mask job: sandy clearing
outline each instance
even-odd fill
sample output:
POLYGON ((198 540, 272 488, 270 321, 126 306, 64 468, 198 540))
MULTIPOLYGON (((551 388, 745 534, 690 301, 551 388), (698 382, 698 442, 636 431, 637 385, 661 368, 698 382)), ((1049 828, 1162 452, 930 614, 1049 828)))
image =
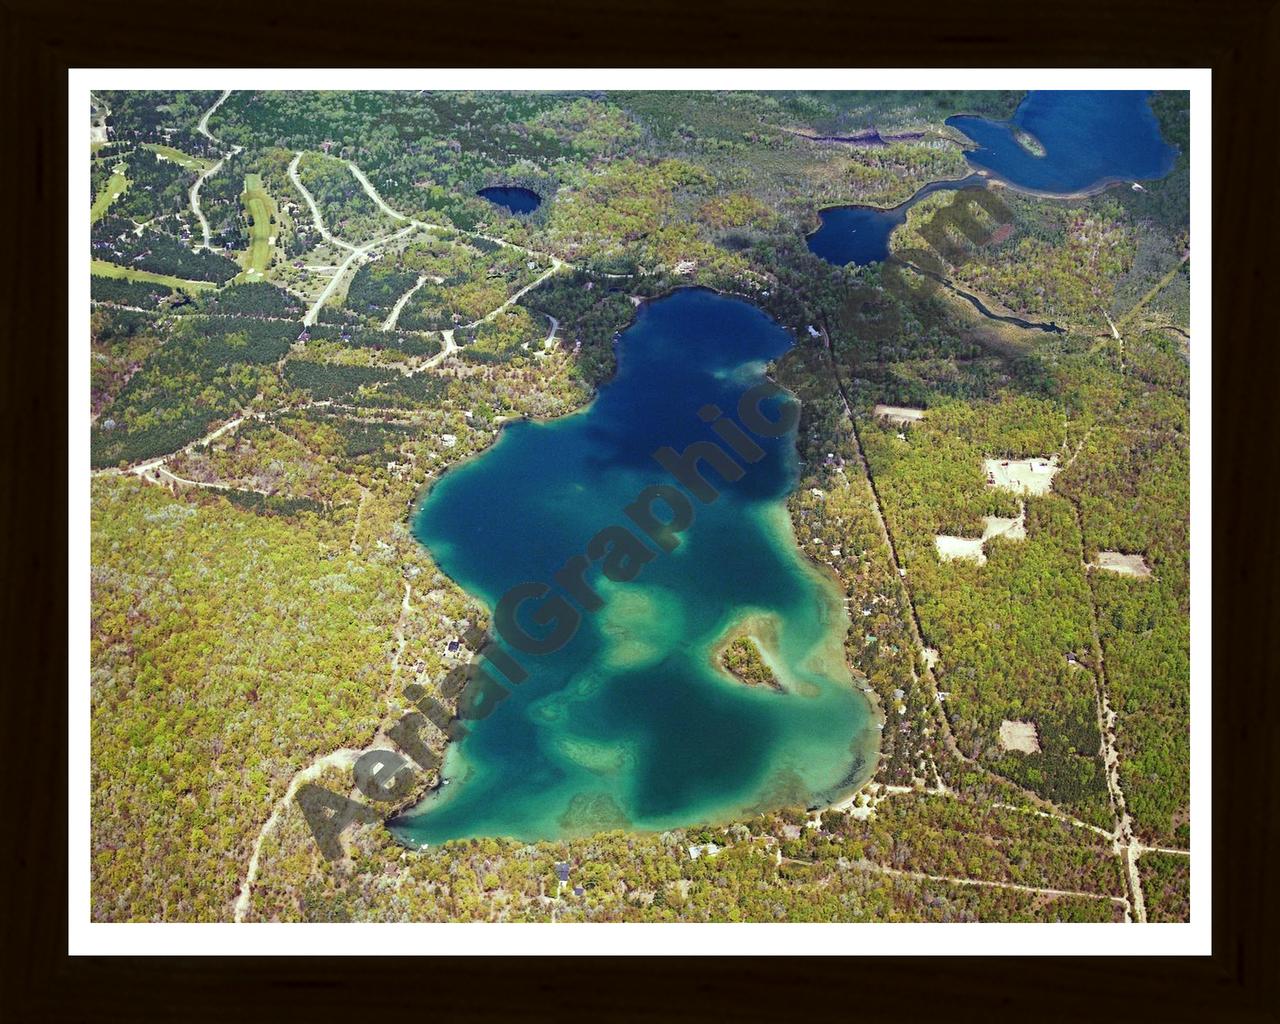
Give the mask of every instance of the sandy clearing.
POLYGON ((980 537, 970 538, 947 535, 935 535, 935 544, 939 557, 944 561, 967 559, 983 566, 987 560, 984 549, 987 541, 997 537, 1004 537, 1010 540, 1021 541, 1026 539, 1025 518, 1025 505, 1022 505, 1017 518, 983 516, 984 530, 980 537))
POLYGON ((935 535, 935 544, 939 557, 944 561, 967 559, 974 561, 979 565, 985 564, 986 557, 983 551, 983 538, 966 538, 944 535, 935 535))
POLYGON ((1126 554, 1115 551, 1100 551, 1093 567, 1119 574, 1139 578, 1147 578, 1151 576, 1151 571, 1142 554, 1126 554))
POLYGON ((994 537, 1002 536, 1010 540, 1026 540, 1025 515, 1025 505, 1021 505, 1018 518, 1009 518, 993 516, 983 516, 984 528, 982 539, 984 543, 994 537))
POLYGON ((925 410, 908 407, 901 407, 881 404, 877 404, 872 411, 875 418, 885 421, 891 425, 901 427, 910 425, 923 419, 925 410))
POLYGON ((1003 720, 999 732, 1000 743, 1004 750, 1014 750, 1029 754, 1039 753, 1041 749, 1038 737, 1037 727, 1033 722, 1025 721, 1003 720))
POLYGON ((1039 457, 1019 460, 1009 459, 985 459, 983 465, 989 486, 1024 494, 1041 495, 1048 493, 1051 487, 1053 477, 1058 471, 1057 456, 1049 458, 1039 457))

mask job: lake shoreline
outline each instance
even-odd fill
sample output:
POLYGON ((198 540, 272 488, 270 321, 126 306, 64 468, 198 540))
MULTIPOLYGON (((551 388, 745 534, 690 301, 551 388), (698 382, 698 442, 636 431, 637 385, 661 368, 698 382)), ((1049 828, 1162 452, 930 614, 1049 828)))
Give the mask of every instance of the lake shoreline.
MULTIPOLYGON (((751 625, 751 633, 760 633, 767 647, 768 636, 781 631, 771 622, 766 623, 759 618, 761 612, 771 610, 774 617, 781 614, 790 625, 786 626, 777 660, 771 668, 783 679, 789 677, 797 680, 797 686, 792 687, 787 710, 763 712, 755 701, 748 702, 749 706, 731 710, 741 704, 736 697, 724 710, 732 716, 726 721, 727 731, 707 748, 700 740, 664 740, 664 744, 676 743, 661 757, 694 757, 692 761, 670 761, 671 770, 679 771, 674 767, 681 763, 698 764, 701 759, 718 757, 714 752, 717 746, 727 746, 730 751, 737 742, 738 729, 748 727, 741 733, 744 743, 762 727, 761 738, 771 735, 770 730, 778 730, 776 740, 770 740, 767 746, 756 748, 754 742, 740 748, 743 754, 743 771, 764 770, 765 774, 758 777, 748 774, 737 776, 729 766, 738 762, 735 756, 723 763, 724 767, 712 773, 707 779, 724 778, 730 787, 723 794, 729 806, 714 810, 715 805, 722 799, 716 797, 718 783, 710 783, 704 795, 693 798, 687 809, 696 812, 693 817, 683 818, 680 811, 682 797, 668 806, 661 801, 654 805, 646 805, 644 797, 623 797, 632 783, 624 782, 624 789, 609 788, 608 792, 617 792, 620 803, 614 806, 617 811, 627 808, 624 818, 647 824, 662 823, 666 828, 690 826, 700 820, 740 820, 742 814, 759 812, 758 802, 763 799, 770 806, 780 797, 788 802, 805 803, 805 798, 796 787, 803 785, 803 792, 824 803, 829 802, 836 786, 842 795, 851 789, 856 790, 873 777, 879 763, 880 746, 877 725, 880 717, 876 703, 864 688, 855 684, 855 675, 847 656, 847 649, 850 626, 847 613, 844 587, 831 574, 825 573, 801 550, 797 541, 788 500, 799 484, 799 457, 798 441, 792 429, 785 439, 780 438, 775 444, 768 474, 761 479, 765 489, 758 500, 766 504, 771 512, 763 518, 751 517, 754 525, 745 527, 749 537, 762 539, 774 533, 774 540, 765 542, 758 555, 752 555, 739 568, 758 563, 763 567, 767 566, 766 575, 754 575, 755 582, 742 591, 733 584, 725 585, 735 577, 731 575, 708 591, 705 584, 695 584, 692 593, 685 600, 697 600, 696 595, 699 591, 722 594, 726 609, 732 616, 729 625, 731 629, 745 623, 751 625), (812 687, 812 696, 820 699, 820 703, 811 705, 805 699, 805 687, 812 687), (757 591, 764 600, 764 605, 757 605, 751 595, 757 591), (804 602, 817 599, 821 609, 808 608, 804 602), (845 768, 838 768, 844 759, 839 752, 849 750, 849 761, 844 761, 845 768), (800 724, 811 721, 824 723, 811 733, 812 726, 800 724), (737 799, 745 799, 747 804, 733 806, 737 799), (847 717, 851 728, 847 731, 842 727, 847 717), (748 726, 748 722, 758 718, 760 724, 748 726), (705 813, 697 814, 698 805, 702 805, 705 813), (734 609, 740 601, 745 607, 734 609), (753 764, 759 766, 753 769, 746 766, 753 764), (841 770, 845 772, 844 778, 839 777, 841 770), (677 753, 688 748, 688 753, 677 753), (730 722, 739 722, 730 728, 730 722), (783 573, 780 577, 771 574, 783 573), (777 483, 765 483, 772 480, 777 483)), ((674 365, 682 367, 680 378, 689 378, 690 386, 708 372, 710 367, 749 367, 755 362, 755 368, 748 371, 754 379, 776 381, 770 374, 776 373, 776 363, 802 341, 802 332, 785 328, 751 298, 719 288, 680 284, 643 299, 626 326, 615 334, 615 351, 622 336, 643 320, 642 312, 662 301, 670 300, 684 293, 699 293, 735 304, 738 308, 737 313, 724 310, 707 300, 690 299, 686 305, 668 310, 661 324, 655 323, 649 328, 650 332, 659 331, 651 339, 648 334, 638 339, 648 356, 634 366, 625 356, 620 363, 620 370, 628 375, 626 388, 638 388, 637 394, 650 394, 655 380, 664 379, 665 368, 674 365), (737 330, 747 331, 746 337, 755 339, 742 349, 732 345, 728 349, 717 341, 709 341, 701 350, 702 356, 691 352, 688 357, 688 368, 679 340, 681 334, 670 334, 671 330, 696 330, 693 324, 705 323, 725 325, 725 345, 734 337, 735 323, 737 330), (753 360, 750 355, 753 346, 762 354, 753 360), (686 318, 691 315, 695 317, 692 322, 686 318), (673 358, 677 360, 676 364, 668 362, 673 358)), ((481 759, 475 764, 484 766, 475 795, 463 805, 454 806, 444 819, 427 825, 420 815, 402 811, 398 818, 400 825, 408 825, 408 820, 419 819, 418 828, 409 827, 397 830, 407 847, 420 846, 423 840, 432 837, 439 841, 446 841, 445 837, 459 837, 503 834, 507 827, 518 836, 526 838, 534 834, 548 833, 553 837, 567 835, 579 827, 587 827, 576 810, 562 827, 556 827, 554 816, 561 813, 563 805, 558 804, 558 793, 565 791, 564 783, 542 791, 537 805, 518 811, 520 798, 502 781, 505 777, 501 773, 523 763, 518 755, 513 756, 514 751, 523 749, 525 740, 521 739, 516 747, 494 745, 513 728, 519 728, 522 734, 539 737, 538 744, 553 743, 548 752, 557 749, 564 726, 558 727, 550 733, 542 732, 537 719, 531 719, 523 706, 530 701, 539 701, 546 695, 558 696, 563 690, 571 702, 576 700, 558 679, 574 677, 560 675, 565 671, 591 674, 592 666, 596 666, 605 678, 612 680, 620 671, 623 678, 641 678, 634 676, 639 667, 620 662, 611 662, 608 652, 615 643, 606 639, 606 646, 597 653, 590 654, 587 661, 573 661, 580 656, 569 652, 569 662, 549 663, 550 676, 544 677, 553 684, 551 690, 523 691, 526 695, 520 702, 522 707, 511 712, 516 715, 492 729, 484 730, 485 739, 471 752, 481 759), (485 793, 507 790, 511 793, 513 814, 505 809, 506 803, 492 805, 485 793), (508 750, 506 762, 497 755, 502 749, 508 750)), ((516 563, 502 562, 506 569, 497 569, 499 563, 493 562, 494 551, 499 550, 508 542, 501 542, 496 549, 454 546, 463 544, 462 537, 473 535, 473 529, 493 530, 499 520, 493 520, 493 516, 482 512, 480 520, 474 520, 466 510, 469 502, 474 504, 478 494, 488 494, 490 489, 496 487, 501 491, 510 485, 505 484, 510 470, 502 467, 520 465, 534 467, 541 465, 542 454, 534 454, 544 451, 547 444, 580 443, 574 440, 576 430, 571 430, 564 440, 553 441, 540 435, 503 434, 503 429, 510 423, 517 423, 523 420, 535 421, 534 417, 523 416, 502 421, 494 435, 494 441, 517 436, 523 437, 515 450, 508 450, 503 458, 489 468, 500 471, 490 480, 474 479, 462 486, 462 490, 450 492, 447 506, 436 506, 425 523, 422 517, 424 510, 430 507, 427 502, 438 494, 436 487, 442 479, 457 480, 449 475, 449 470, 474 466, 474 455, 494 452, 497 446, 492 443, 452 464, 424 488, 413 505, 411 524, 415 538, 422 544, 438 571, 451 580, 466 594, 470 603, 482 609, 490 619, 497 592, 502 587, 503 573, 514 571, 509 567, 524 561, 525 556, 520 556, 516 563), (469 524, 463 527, 464 533, 458 533, 452 524, 469 524), (482 568, 486 564, 492 564, 497 571, 492 573, 482 568), (432 548, 439 550, 439 556, 433 553, 432 548), (447 570, 441 561, 450 565, 447 570)), ((656 620, 647 610, 642 616, 619 604, 615 612, 626 620, 626 628, 622 642, 623 648, 644 651, 654 642, 648 632, 655 627, 663 631, 655 636, 680 637, 679 617, 676 621, 675 633, 661 623, 666 623, 665 612, 659 611, 656 620)), ((651 580, 646 577, 645 586, 630 597, 643 604, 655 600, 664 587, 671 588, 673 594, 684 594, 674 583, 689 571, 676 568, 674 577, 670 568, 651 580)), ((516 477, 526 481, 521 491, 516 483, 517 490, 511 493, 528 497, 517 497, 513 506, 500 505, 508 514, 521 515, 517 511, 530 501, 543 502, 542 491, 547 486, 540 470, 531 468, 532 477, 516 477)), ((688 621, 697 632, 687 634, 687 639, 675 641, 692 654, 705 638, 705 626, 693 624, 705 620, 712 607, 703 603, 702 610, 688 621), (691 642, 695 644, 694 648, 684 647, 691 642)), ((616 383, 619 375, 616 371, 614 375, 600 386, 584 405, 565 414, 544 418, 552 423, 562 423, 595 408, 608 384, 616 383)), ((643 456, 648 444, 660 442, 661 426, 671 414, 681 408, 683 403, 677 399, 674 404, 667 402, 669 408, 666 415, 649 425, 654 441, 642 441, 633 455, 627 454, 627 458, 640 458, 639 466, 646 466, 643 456)), ((630 398, 623 396, 621 406, 613 402, 601 408, 602 423, 611 423, 615 431, 621 426, 626 431, 626 420, 617 418, 629 409, 630 398)), ((689 424, 678 418, 673 421, 673 438, 671 442, 679 448, 701 434, 695 420, 689 424)), ((714 705, 706 705, 706 696, 697 696, 706 680, 706 673, 700 669, 694 674, 703 682, 683 696, 676 698, 679 703, 691 701, 690 707, 705 708, 697 713, 704 716, 714 705)), ((677 667, 684 662, 677 662, 672 674, 668 678, 674 689, 671 694, 685 694, 683 678, 691 669, 677 667)), ((645 728, 662 730, 660 711, 656 718, 646 712, 643 720, 649 723, 645 728)), ((573 792, 575 786, 581 790, 583 783, 576 782, 579 769, 571 767, 572 773, 568 778, 568 792, 573 792)), ((706 547, 707 540, 689 550, 705 552, 700 558, 708 557, 706 553, 717 549, 718 543, 710 540, 711 548, 706 547)), ((570 755, 574 764, 586 765, 577 757, 592 755, 589 745, 570 755)), ((604 826, 617 815, 607 814, 600 820, 594 807, 590 813, 591 820, 604 826)), ((434 811, 438 806, 443 813, 443 806, 436 802, 444 795, 438 792, 425 803, 434 811)), ((589 478, 577 476, 569 469, 559 487, 575 479, 581 479, 589 483, 589 478)), ((544 555, 536 555, 526 568, 515 572, 531 572, 544 555)), ((676 388, 671 395, 689 394, 696 400, 698 392, 688 392, 676 388)), ((478 508, 497 508, 487 496, 478 508)), ((573 547, 572 534, 565 530, 565 539, 558 542, 562 546, 566 541, 573 547)), ((586 643, 598 645, 601 641, 592 639, 592 634, 583 634, 586 643)), ((461 752, 453 758, 446 757, 452 769, 463 763, 455 759, 461 752)), ((557 509, 562 499, 553 497, 548 509, 557 509)), ((600 741, 607 744, 615 740, 604 738, 613 734, 605 732, 600 741)), ((509 542, 517 545, 522 544, 517 533, 509 542)), ((626 773, 619 780, 629 779, 632 769, 623 768, 626 773)), ((457 790, 450 794, 449 804, 454 804, 453 797, 461 795, 457 790)), ((716 645, 712 644, 707 654, 714 658, 716 645)), ((601 496, 610 501, 610 491, 607 487, 601 496)), ((559 520, 566 528, 575 520, 559 520)), ((795 395, 788 391, 791 402, 799 401, 795 395)), ((605 626, 605 636, 609 635, 614 627, 605 626)), ((535 504, 526 506, 532 511, 540 506, 535 504)), ((617 787, 619 781, 608 783, 608 787, 617 787)), ((445 777, 451 777, 455 771, 445 771, 445 777)), ((686 606, 692 615, 695 604, 686 606)), ((611 701, 632 699, 609 697, 611 701)), ((474 759, 470 755, 464 759, 469 763, 474 759)), ((726 376, 719 388, 726 387, 726 376)), ((669 762, 658 760, 653 764, 664 764, 669 762)), ((548 493, 556 496, 560 491, 556 490, 548 493)), ((541 762, 529 762, 531 768, 541 762)), ((694 677, 690 675, 688 683, 692 684, 694 677)), ((725 398, 717 398, 723 406, 725 398)), ((655 607, 655 611, 664 607, 660 604, 655 607)), ((730 392, 735 385, 727 384, 730 392)), ((538 573, 550 570, 536 569, 538 573)), ((719 536, 711 533, 707 538, 719 536)), ((658 640, 659 645, 668 641, 658 640)), ((548 565, 555 564, 549 558, 548 565)), ((631 391, 621 393, 629 396, 631 391)), ((554 718, 547 721, 561 720, 554 718)))
POLYGON ((811 236, 821 230, 823 225, 822 214, 834 211, 855 210, 884 215, 892 214, 909 207, 924 197, 920 194, 930 188, 940 191, 946 190, 947 186, 956 183, 964 182, 977 176, 987 180, 989 176, 979 171, 972 171, 959 177, 933 179, 922 184, 907 198, 895 205, 882 207, 867 203, 851 202, 833 204, 816 208, 813 215, 817 218, 817 225, 804 232, 806 243, 811 236))

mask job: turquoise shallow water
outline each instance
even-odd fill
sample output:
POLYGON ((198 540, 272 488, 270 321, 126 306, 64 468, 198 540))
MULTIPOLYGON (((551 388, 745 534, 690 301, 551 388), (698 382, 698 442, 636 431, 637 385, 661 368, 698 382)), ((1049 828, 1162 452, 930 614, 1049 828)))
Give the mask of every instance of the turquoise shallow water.
MULTIPOLYGON (((449 747, 443 774, 450 782, 390 826, 400 839, 413 844, 479 836, 547 839, 615 827, 658 829, 722 820, 772 806, 825 803, 865 780, 874 766, 879 739, 870 705, 852 685, 841 647, 848 624, 840 594, 798 551, 783 502, 797 479, 793 431, 775 440, 754 435, 764 455, 731 484, 707 470, 721 496, 707 505, 694 500, 695 518, 672 553, 657 553, 630 582, 604 580, 596 563, 586 577, 604 602, 599 611, 582 611, 579 630, 563 649, 539 656, 507 648, 530 674, 485 718, 468 723, 469 735, 449 747), (728 629, 748 620, 785 689, 747 687, 714 668, 713 651, 728 629)), ((632 525, 622 512, 648 484, 672 484, 672 477, 651 456, 657 448, 717 439, 697 413, 709 402, 732 414, 742 393, 763 380, 765 364, 787 350, 792 337, 752 305, 701 290, 684 290, 645 306, 619 341, 619 372, 585 411, 551 423, 511 423, 493 448, 445 475, 420 504, 414 531, 445 571, 492 609, 510 586, 547 580, 607 524, 632 525)), ((765 404, 769 415, 780 415, 785 396, 765 404)))

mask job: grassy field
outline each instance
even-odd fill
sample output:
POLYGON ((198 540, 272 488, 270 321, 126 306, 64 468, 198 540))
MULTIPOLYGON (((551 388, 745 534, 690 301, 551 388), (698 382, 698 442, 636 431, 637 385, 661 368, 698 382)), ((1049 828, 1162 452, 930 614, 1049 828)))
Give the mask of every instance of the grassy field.
POLYGON ((203 172, 213 165, 213 161, 204 160, 193 156, 175 148, 159 144, 144 143, 142 148, 149 150, 166 159, 176 163, 188 169, 203 172))
POLYGON ((250 244, 241 261, 245 269, 244 279, 249 280, 260 280, 270 263, 272 255, 271 238, 274 232, 275 204, 263 187, 260 174, 246 174, 244 191, 242 198, 249 224, 250 244))
POLYGON ((191 292, 216 288, 213 282, 187 280, 179 278, 121 266, 110 262, 94 259, 91 264, 92 274, 112 278, 155 283, 191 292))
POLYGON ((98 221, 106 212, 110 205, 129 187, 129 181, 122 172, 115 171, 102 191, 95 200, 91 208, 91 223, 98 221))

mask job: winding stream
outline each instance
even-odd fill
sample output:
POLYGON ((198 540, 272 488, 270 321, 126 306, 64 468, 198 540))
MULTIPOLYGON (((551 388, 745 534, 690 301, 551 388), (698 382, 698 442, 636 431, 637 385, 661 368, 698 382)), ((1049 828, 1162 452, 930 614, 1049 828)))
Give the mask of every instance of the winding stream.
MULTIPOLYGON (((1163 141, 1147 92, 1030 91, 1009 121, 996 121, 971 115, 956 115, 945 121, 978 144, 965 157, 976 172, 960 180, 929 182, 904 203, 890 209, 851 205, 820 209, 820 227, 806 238, 810 251, 836 265, 866 265, 889 259, 891 233, 906 221, 907 211, 922 199, 939 191, 986 187, 992 177, 1021 192, 1048 197, 1069 197, 1095 192, 1120 182, 1159 179, 1170 172, 1178 152, 1163 141), (1034 153, 1019 136, 1031 135, 1040 150, 1034 153)), ((909 263, 905 264, 936 281, 966 301, 987 319, 1052 333, 1063 333, 1061 326, 993 312, 979 297, 962 289, 940 274, 909 263)))

